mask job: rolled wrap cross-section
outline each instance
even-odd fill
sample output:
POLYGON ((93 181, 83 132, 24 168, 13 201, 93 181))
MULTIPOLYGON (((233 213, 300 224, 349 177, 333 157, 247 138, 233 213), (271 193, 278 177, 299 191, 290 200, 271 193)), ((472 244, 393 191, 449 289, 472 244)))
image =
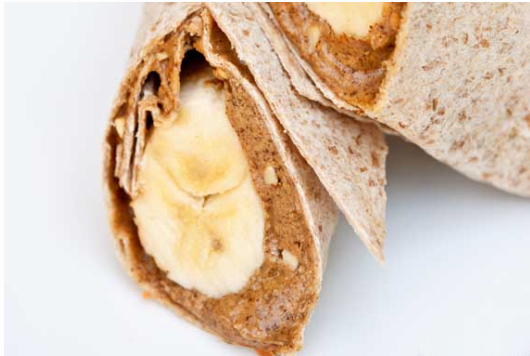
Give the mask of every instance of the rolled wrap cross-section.
POLYGON ((245 6, 238 4, 153 4, 146 6, 142 23, 131 56, 130 65, 117 97, 106 136, 105 181, 111 225, 120 259, 131 276, 154 297, 184 317, 228 342, 274 353, 285 353, 300 349, 304 331, 319 295, 328 246, 337 220, 337 209, 329 194, 339 197, 338 204, 362 230, 364 238, 373 238, 372 251, 380 258, 384 228, 384 161, 387 148, 376 126, 356 122, 299 97, 293 92, 280 64, 245 6), (259 65, 257 58, 267 63, 259 65))
POLYGON ((506 191, 530 197, 530 34, 530 5, 521 3, 368 3, 271 3, 261 6, 260 20, 298 92, 311 99, 340 110, 365 115, 390 128, 421 147, 429 154, 475 180, 486 182, 506 191))

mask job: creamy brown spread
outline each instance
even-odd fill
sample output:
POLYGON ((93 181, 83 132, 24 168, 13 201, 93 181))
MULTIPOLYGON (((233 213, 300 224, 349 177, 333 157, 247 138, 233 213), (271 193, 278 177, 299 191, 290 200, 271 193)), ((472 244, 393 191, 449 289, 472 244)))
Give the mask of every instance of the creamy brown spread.
POLYGON ((376 24, 371 26, 368 35, 363 38, 358 38, 344 34, 335 33, 329 23, 314 13, 303 3, 270 3, 269 5, 281 29, 290 41, 296 48, 301 57, 307 62, 322 81, 340 98, 353 105, 369 105, 374 102, 385 74, 385 63, 392 55, 395 45, 395 40, 401 20, 401 13, 405 3, 386 3, 383 8, 381 18, 376 24))
MULTIPOLYGON (((317 252, 293 181, 286 169, 271 139, 266 123, 249 95, 239 83, 225 74, 216 83, 225 87, 227 115, 238 136, 249 163, 253 183, 262 202, 266 215, 264 244, 265 260, 241 292, 226 295, 218 299, 208 297, 194 290, 186 289, 170 280, 142 247, 134 221, 134 213, 130 207, 131 197, 120 185, 118 177, 110 175, 108 183, 113 193, 111 199, 116 208, 113 217, 115 231, 121 231, 120 235, 129 237, 126 243, 120 240, 122 252, 133 260, 131 273, 140 283, 150 286, 154 296, 183 310, 191 318, 222 337, 227 341, 262 350, 274 352, 290 349, 300 343, 301 333, 318 298, 315 281, 319 276, 317 252), (298 267, 294 270, 280 260, 283 249, 298 257, 298 267), (268 166, 274 166, 279 183, 272 186, 264 182, 263 173, 268 166)), ((192 75, 197 66, 208 65, 197 51, 188 51, 193 49, 202 50, 196 38, 189 37, 183 46, 176 34, 165 38, 145 59, 142 67, 130 78, 130 87, 125 88, 123 106, 117 116, 124 117, 134 115, 138 116, 135 97, 139 86, 149 75, 158 77, 155 91, 159 99, 158 108, 166 114, 178 109, 178 82, 183 76, 192 75), (188 54, 181 64, 181 59, 186 50, 188 54), (180 47, 184 53, 173 53, 180 47)), ((219 54, 233 62, 235 58, 226 39, 218 29, 212 28, 214 45, 219 54)), ((120 158, 121 135, 116 131, 111 131, 106 141, 112 148, 111 169, 114 173, 116 163, 120 158)), ((147 141, 151 130, 156 130, 156 123, 145 123, 147 141)), ((286 139, 286 143, 292 148, 292 144, 286 139)))

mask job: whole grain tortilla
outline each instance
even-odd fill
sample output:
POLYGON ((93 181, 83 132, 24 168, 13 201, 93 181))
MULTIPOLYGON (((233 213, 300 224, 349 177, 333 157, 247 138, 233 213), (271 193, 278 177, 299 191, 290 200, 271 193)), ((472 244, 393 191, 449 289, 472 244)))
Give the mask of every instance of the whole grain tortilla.
POLYGON ((377 105, 366 111, 368 115, 393 128, 405 137, 420 146, 429 154, 475 180, 486 182, 506 191, 523 196, 530 196, 530 32, 530 4, 516 3, 461 3, 427 4, 415 3, 408 5, 401 31, 398 37, 397 48, 377 105))
MULTIPOLYGON (((259 28, 252 28, 252 17, 245 6, 238 4, 209 5, 180 3, 176 4, 150 4, 145 7, 127 70, 114 103, 106 135, 104 165, 104 183, 110 222, 119 259, 131 277, 155 298, 183 317, 229 342, 252 347, 261 347, 259 341, 246 338, 243 328, 241 335, 227 334, 181 305, 174 297, 165 276, 143 250, 129 203, 139 190, 138 172, 142 166, 142 154, 147 140, 149 127, 174 118, 160 113, 168 108, 178 110, 178 94, 172 98, 163 98, 163 109, 149 96, 144 95, 148 74, 153 71, 162 71, 165 65, 179 66, 193 39, 211 66, 215 68, 217 75, 235 83, 244 90, 266 125, 269 137, 301 202, 301 213, 310 231, 316 256, 313 267, 317 276, 304 287, 319 293, 329 244, 337 219, 337 209, 327 191, 334 197, 377 257, 382 258, 381 248, 384 235, 384 168, 387 149, 381 134, 375 125, 358 123, 297 95, 290 86, 289 81, 259 28), (235 52, 222 46, 216 26, 221 28, 235 52), (255 56, 263 53, 270 62, 268 66, 255 56), (130 106, 137 108, 138 114, 125 114, 130 106), (241 16, 246 18, 238 24, 230 22, 241 16), (271 77, 276 79, 276 87, 272 86, 271 77), (241 48, 249 45, 250 52, 241 48), (257 53, 251 50, 262 47, 257 53), (250 35, 243 35, 248 28, 250 35)), ((291 340, 271 346, 277 351, 290 352, 301 348, 303 332, 317 298, 303 306, 309 311, 297 335, 291 340)), ((179 79, 162 77, 159 92, 179 92, 179 79)))
POLYGON ((262 6, 267 24, 262 27, 270 29, 267 33, 291 79, 292 84, 300 94, 324 104, 328 100, 336 107, 356 113, 362 112, 369 117, 391 128, 408 140, 418 145, 435 158, 447 164, 474 180, 485 182, 511 193, 530 197, 530 35, 528 31, 530 24, 530 5, 521 3, 494 4, 490 3, 410 3, 405 8, 394 55, 387 64, 387 74, 376 102, 367 107, 355 107, 345 102, 332 92, 298 54, 295 48, 280 31, 266 5, 262 6), (317 87, 324 99, 313 92, 317 87))

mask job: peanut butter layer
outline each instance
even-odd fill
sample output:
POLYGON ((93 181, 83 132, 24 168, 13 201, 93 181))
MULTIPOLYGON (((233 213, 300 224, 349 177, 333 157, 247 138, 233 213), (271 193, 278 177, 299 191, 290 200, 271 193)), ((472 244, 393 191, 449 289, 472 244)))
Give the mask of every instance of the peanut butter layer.
MULTIPOLYGON (((134 212, 130 207, 132 190, 127 191, 120 186, 117 163, 141 162, 137 157, 123 157, 123 123, 115 122, 116 130, 108 136, 107 141, 113 149, 111 169, 115 174, 108 183, 113 193, 111 197, 116 207, 113 218, 115 231, 123 231, 130 239, 120 247, 128 257, 134 260, 132 274, 141 284, 148 285, 156 297, 183 310, 191 319, 196 320, 227 341, 271 352, 280 352, 294 349, 301 342, 301 333, 317 300, 318 292, 315 282, 318 278, 318 256, 296 187, 271 139, 266 123, 250 97, 239 83, 224 74, 214 85, 223 86, 226 93, 226 112, 244 150, 249 164, 252 181, 265 211, 264 261, 241 291, 218 298, 211 298, 193 289, 187 289, 170 280, 143 247, 134 220, 134 212)), ((146 117, 146 123, 135 122, 135 128, 146 130, 135 137, 149 139, 152 130, 156 130, 158 118, 171 117, 171 112, 178 110, 178 91, 180 79, 192 76, 197 67, 207 65, 201 55, 194 51, 187 52, 184 62, 180 62, 185 52, 194 47, 201 49, 196 39, 188 38, 182 44, 175 34, 168 37, 146 57, 143 67, 131 78, 125 101, 116 120, 126 117, 146 117), (144 96, 138 89, 149 78, 156 78, 154 88, 150 88, 158 97, 158 103, 150 103, 150 114, 142 114, 140 110, 143 104, 137 105, 134 98, 144 96), (181 48, 184 53, 175 53, 175 48, 181 48), (158 109, 162 114, 154 115, 158 109)), ((223 37, 219 36, 219 42, 212 44, 219 49, 227 47, 223 37)))
POLYGON ((405 5, 398 3, 385 3, 378 9, 358 15, 368 18, 359 18, 357 23, 346 23, 356 18, 349 19, 344 13, 340 13, 341 9, 333 9, 331 4, 320 7, 315 4, 293 3, 270 3, 269 5, 280 27, 289 40, 296 48, 301 57, 310 65, 312 69, 337 96, 352 105, 368 106, 374 102, 377 96, 386 71, 385 63, 392 55, 395 45, 395 40, 401 20, 401 12, 405 5), (325 17, 318 16, 318 11, 325 17), (380 11, 379 15, 373 11, 380 11))

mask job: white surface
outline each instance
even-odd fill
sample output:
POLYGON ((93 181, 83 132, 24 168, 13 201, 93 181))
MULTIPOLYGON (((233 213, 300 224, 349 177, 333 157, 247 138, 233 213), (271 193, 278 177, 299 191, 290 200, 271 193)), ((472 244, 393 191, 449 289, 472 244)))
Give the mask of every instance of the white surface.
MULTIPOLYGON (((153 301, 143 301, 140 290, 125 275, 114 256, 101 189, 101 149, 105 122, 125 65, 139 15, 139 5, 19 5, 7 4, 5 16, 5 145, 6 149, 5 240, 5 355, 254 355, 247 350, 227 345, 183 321, 153 301)), ((530 202, 466 179, 426 156, 418 149, 392 138, 388 163, 388 233, 386 249, 387 265, 380 268, 343 220, 336 234, 320 301, 306 335, 304 355, 530 355, 530 202)))

